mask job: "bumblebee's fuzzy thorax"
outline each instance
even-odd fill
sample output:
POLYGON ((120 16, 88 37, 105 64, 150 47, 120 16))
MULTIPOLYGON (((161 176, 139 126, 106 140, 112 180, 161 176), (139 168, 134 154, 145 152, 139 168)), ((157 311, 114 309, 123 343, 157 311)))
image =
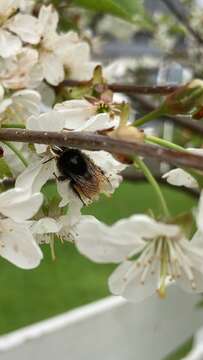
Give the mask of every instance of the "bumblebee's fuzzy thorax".
POLYGON ((110 184, 108 179, 105 175, 101 168, 96 165, 85 153, 77 149, 68 148, 64 147, 53 147, 51 150, 54 155, 56 161, 56 165, 60 176, 56 176, 58 181, 62 181, 69 180, 71 186, 73 190, 85 205, 89 203, 93 200, 97 198, 100 192, 105 192, 107 188, 109 188, 110 184))

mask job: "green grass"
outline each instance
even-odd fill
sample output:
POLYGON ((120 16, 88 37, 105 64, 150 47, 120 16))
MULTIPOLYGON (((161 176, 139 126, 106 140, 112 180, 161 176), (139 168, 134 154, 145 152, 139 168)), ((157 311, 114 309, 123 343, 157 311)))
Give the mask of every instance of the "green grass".
MULTIPOLYGON (((55 262, 52 261, 48 245, 43 247, 45 256, 40 267, 31 271, 24 271, 13 266, 0 258, 0 284, 1 288, 0 295, 0 334, 2 334, 60 313, 103 297, 109 295, 106 283, 107 279, 113 268, 113 265, 101 265, 95 264, 78 254, 71 244, 66 243, 63 245, 57 244, 56 251, 57 258, 55 262)), ((145 183, 136 183, 136 185, 125 183, 120 187, 110 199, 102 197, 100 201, 85 209, 85 213, 92 214, 107 223, 111 223, 123 217, 126 217, 136 212, 146 212, 148 208, 152 207, 156 213, 159 208, 156 197, 153 192, 152 188, 145 183)), ((162 187, 170 208, 174 214, 187 210, 195 205, 195 201, 193 197, 180 192, 174 188, 162 187)))

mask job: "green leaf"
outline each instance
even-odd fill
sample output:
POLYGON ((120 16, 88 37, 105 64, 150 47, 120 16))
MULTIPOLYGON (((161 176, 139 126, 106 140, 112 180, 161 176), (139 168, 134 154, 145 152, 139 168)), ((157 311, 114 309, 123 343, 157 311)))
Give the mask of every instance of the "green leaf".
POLYGON ((144 9, 143 8, 142 1, 140 0, 73 0, 74 4, 85 8, 99 12, 106 13, 119 17, 131 22, 134 22, 137 15, 137 13, 143 13, 144 9))
POLYGON ((0 178, 7 177, 12 177, 12 173, 7 163, 4 159, 5 158, 0 158, 0 178))
POLYGON ((182 345, 176 350, 172 353, 163 359, 161 360, 180 360, 187 355, 190 350, 191 350, 193 343, 193 338, 190 338, 182 345))

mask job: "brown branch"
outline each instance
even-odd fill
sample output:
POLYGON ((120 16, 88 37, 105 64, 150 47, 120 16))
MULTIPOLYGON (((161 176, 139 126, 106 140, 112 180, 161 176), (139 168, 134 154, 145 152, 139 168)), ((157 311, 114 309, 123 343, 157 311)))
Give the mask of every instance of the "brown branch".
POLYGON ((103 135, 98 135, 93 133, 83 132, 66 132, 66 131, 59 133, 55 132, 35 131, 28 130, 0 129, 0 141, 3 140, 28 143, 35 143, 42 144, 63 146, 95 151, 104 150, 114 154, 120 154, 132 156, 136 154, 149 158, 153 158, 160 162, 164 161, 171 164, 182 167, 190 167, 196 169, 203 170, 203 157, 199 155, 163 148, 156 146, 147 144, 117 140, 111 138, 103 135))
POLYGON ((170 11, 182 24, 192 36, 197 42, 198 44, 202 46, 203 44, 203 40, 198 32, 195 31, 192 27, 186 15, 183 11, 179 10, 175 4, 176 3, 171 0, 161 0, 170 11))
MULTIPOLYGON (((147 95, 152 94, 157 94, 166 95, 171 93, 177 90, 178 86, 171 85, 161 86, 142 86, 131 84, 127 84, 111 83, 113 84, 108 84, 108 88, 113 91, 116 92, 122 92, 130 94, 143 94, 147 95)), ((61 87, 66 86, 71 87, 88 86, 91 82, 87 81, 67 80, 65 80, 58 86, 61 87)))

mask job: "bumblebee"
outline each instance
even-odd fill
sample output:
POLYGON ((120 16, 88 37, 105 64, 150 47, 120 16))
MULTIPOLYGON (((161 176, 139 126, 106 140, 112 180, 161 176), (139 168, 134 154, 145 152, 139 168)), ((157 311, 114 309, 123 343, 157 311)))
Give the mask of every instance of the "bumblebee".
POLYGON ((77 149, 70 148, 64 147, 52 146, 51 151, 54 156, 59 175, 54 174, 58 181, 62 181, 69 180, 71 187, 73 190, 83 203, 84 205, 88 205, 92 201, 97 198, 100 192, 104 192, 108 191, 111 186, 109 181, 100 167, 95 164, 86 154, 81 151, 77 149))

